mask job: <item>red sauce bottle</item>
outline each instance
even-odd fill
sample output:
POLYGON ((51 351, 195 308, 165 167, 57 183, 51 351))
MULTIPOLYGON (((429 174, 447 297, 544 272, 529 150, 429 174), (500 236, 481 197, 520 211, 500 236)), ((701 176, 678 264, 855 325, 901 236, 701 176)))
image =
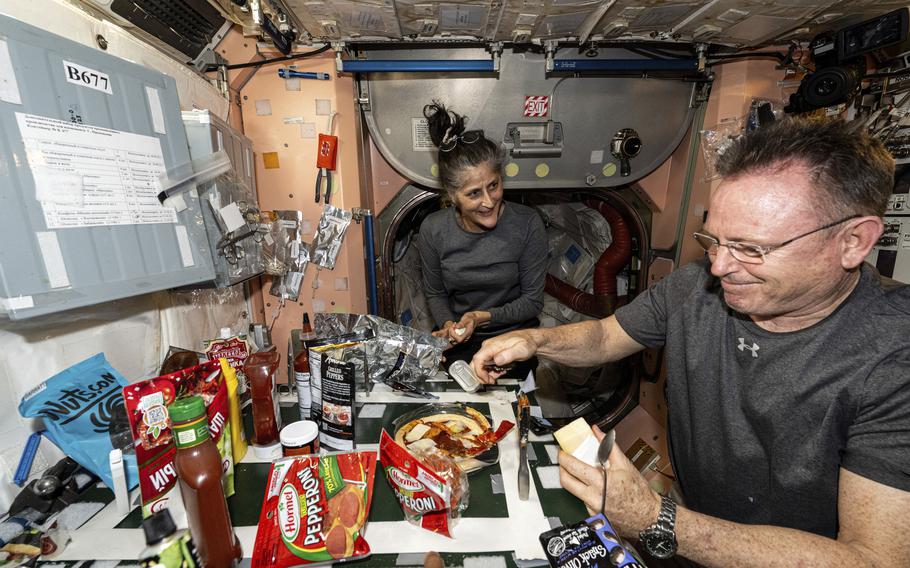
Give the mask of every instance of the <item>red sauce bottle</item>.
POLYGON ((280 355, 276 350, 256 352, 249 356, 245 362, 243 368, 251 386, 252 396, 253 428, 254 432, 252 442, 260 446, 266 446, 278 443, 279 439, 280 419, 278 394, 275 374, 279 365, 280 355))
POLYGON ((230 568, 241 558, 242 553, 239 541, 234 534, 222 486, 222 468, 220 454, 210 435, 205 407, 202 397, 193 396, 180 399, 169 405, 168 409, 177 450, 174 459, 182 496, 188 519, 189 528, 204 568, 230 568))

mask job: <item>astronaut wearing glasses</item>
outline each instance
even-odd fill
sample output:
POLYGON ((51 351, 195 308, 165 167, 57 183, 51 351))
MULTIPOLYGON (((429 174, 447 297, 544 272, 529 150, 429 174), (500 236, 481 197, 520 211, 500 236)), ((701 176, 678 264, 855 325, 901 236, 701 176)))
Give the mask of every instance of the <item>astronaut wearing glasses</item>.
MULTIPOLYGON (((622 358, 646 347, 665 347, 670 457, 684 504, 655 493, 618 447, 610 454, 606 514, 625 536, 638 539, 650 560, 684 556, 674 565, 737 566, 906 566, 910 555, 910 348, 910 287, 883 278, 864 260, 883 233, 882 217, 894 182, 894 162, 879 141, 843 122, 812 122, 788 118, 743 137, 722 156, 719 170, 724 178, 711 197, 705 228, 693 236, 706 251, 705 259, 680 268, 606 319, 548 329, 521 330, 487 341, 471 363, 477 375, 491 383, 498 375, 485 369, 536 355, 571 365, 593 365, 622 358)), ((602 472, 560 452, 561 483, 593 510, 600 510, 604 479, 602 472)))

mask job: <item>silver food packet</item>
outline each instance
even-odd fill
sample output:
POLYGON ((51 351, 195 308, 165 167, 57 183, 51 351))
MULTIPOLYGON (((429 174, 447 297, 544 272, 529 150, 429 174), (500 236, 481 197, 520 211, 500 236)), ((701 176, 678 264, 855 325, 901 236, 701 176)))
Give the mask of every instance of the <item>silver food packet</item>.
POLYGON ((367 358, 369 362, 368 377, 371 382, 382 382, 394 368, 400 353, 404 353, 406 357, 400 370, 395 375, 402 382, 416 383, 437 372, 445 349, 449 346, 446 340, 412 328, 400 325, 375 315, 336 313, 316 313, 314 320, 316 334, 320 337, 340 335, 369 329, 374 333, 374 339, 364 342, 367 358))
POLYGON ((273 278, 270 289, 270 295, 286 299, 292 301, 298 301, 300 290, 307 266, 310 260, 311 248, 308 243, 299 241, 293 241, 290 243, 289 262, 289 271, 279 278, 273 278))
POLYGON ((311 261, 322 268, 333 269, 346 231, 352 219, 352 213, 348 211, 326 204, 319 222, 312 248, 311 261))

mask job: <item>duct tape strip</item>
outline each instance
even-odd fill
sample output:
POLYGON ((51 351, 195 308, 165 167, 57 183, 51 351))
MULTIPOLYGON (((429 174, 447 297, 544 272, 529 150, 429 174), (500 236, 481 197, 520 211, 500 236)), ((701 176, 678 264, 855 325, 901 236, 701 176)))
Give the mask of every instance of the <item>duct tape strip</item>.
POLYGON ((551 463, 555 464, 557 463, 559 448, 557 445, 552 444, 548 444, 544 446, 546 450, 551 463))
POLYGON ((493 494, 504 494, 505 492, 502 476, 502 474, 490 474, 490 481, 493 494))
POLYGON ((537 467, 536 470, 542 487, 546 489, 559 489, 561 486, 559 476, 559 468, 556 464, 551 466, 537 467))
POLYGON ((7 298, 0 298, 0 309, 6 312, 24 309, 28 309, 34 307, 34 302, 32 296, 17 296, 19 297, 7 298))
POLYGON ((156 133, 163 134, 167 134, 163 109, 160 99, 158 89, 148 86, 145 87, 153 128, 156 133))
POLYGON ((175 230, 177 238, 179 250, 183 266, 186 268, 193 266, 195 264, 187 230, 184 225, 176 225, 175 230))
POLYGON ((466 556, 463 560, 463 568, 506 568, 507 564, 505 558, 500 556, 466 556))
POLYGON ((529 462, 537 462, 538 460, 534 447, 532 444, 528 444, 527 447, 527 457, 529 462))
POLYGON ((559 527, 563 525, 563 524, 560 518, 555 516, 553 517, 547 517, 547 520, 550 525, 551 529, 559 527))
POLYGON ((402 553, 397 556, 395 564, 397 566, 423 566, 424 563, 425 553, 402 553))
POLYGON ((57 236, 56 232, 45 231, 47 232, 37 232, 36 235, 48 277, 48 282, 50 287, 56 289, 70 286, 70 282, 68 276, 64 260, 57 236))
POLYGON ((375 419, 382 418, 385 412, 387 405, 385 404, 364 404, 359 413, 357 418, 364 419, 375 419))
POLYGON ((0 38, 0 101, 16 104, 21 104, 21 97, 15 72, 10 55, 7 40, 0 38))

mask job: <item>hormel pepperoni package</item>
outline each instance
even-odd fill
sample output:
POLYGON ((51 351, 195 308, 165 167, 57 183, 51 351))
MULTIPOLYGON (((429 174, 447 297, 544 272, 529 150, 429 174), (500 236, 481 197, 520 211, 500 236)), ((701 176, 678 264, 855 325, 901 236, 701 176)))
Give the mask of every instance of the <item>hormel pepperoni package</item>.
POLYGON ((383 429, 380 441, 380 460, 390 486, 398 499, 407 520, 427 530, 451 537, 451 530, 461 513, 468 506, 468 491, 467 476, 459 468, 454 459, 432 448, 427 448, 410 452, 398 443, 383 429))
POLYGON ((219 360, 214 360, 173 373, 131 384, 123 388, 123 394, 133 436, 138 465, 143 519, 165 507, 170 508, 178 526, 186 526, 181 517, 183 510, 176 484, 177 476, 173 462, 176 449, 171 431, 167 407, 178 398, 195 395, 201 396, 206 405, 210 432, 221 456, 225 497, 234 494, 232 447, 229 414, 229 402, 226 383, 219 360))
POLYGON ((370 554, 370 548, 363 535, 372 498, 376 459, 376 452, 351 452, 322 455, 307 455, 286 458, 273 462, 262 508, 252 558, 252 568, 279 568, 364 558, 370 554))

